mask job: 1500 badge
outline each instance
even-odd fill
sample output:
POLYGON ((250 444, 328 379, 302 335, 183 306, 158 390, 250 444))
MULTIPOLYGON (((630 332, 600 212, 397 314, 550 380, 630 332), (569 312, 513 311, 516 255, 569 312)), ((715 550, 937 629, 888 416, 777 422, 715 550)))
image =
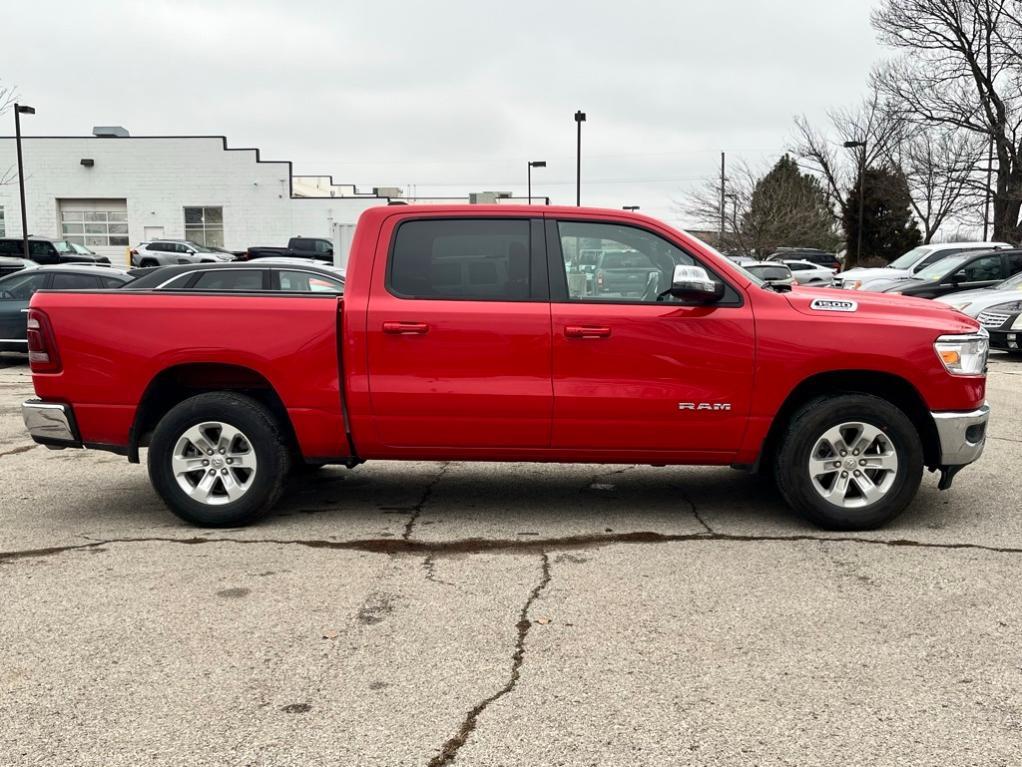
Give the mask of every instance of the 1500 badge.
POLYGON ((857 301, 833 299, 823 299, 817 298, 812 301, 810 305, 811 309, 822 311, 849 312, 853 312, 857 311, 857 301))

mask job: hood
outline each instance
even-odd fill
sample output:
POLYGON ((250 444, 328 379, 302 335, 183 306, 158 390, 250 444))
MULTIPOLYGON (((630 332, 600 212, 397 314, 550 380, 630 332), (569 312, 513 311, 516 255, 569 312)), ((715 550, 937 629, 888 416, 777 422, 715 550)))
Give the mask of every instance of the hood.
POLYGON ((979 289, 949 294, 934 300, 945 304, 972 317, 976 317, 988 308, 999 304, 1022 299, 1022 287, 998 290, 992 289, 979 289))
POLYGON ((871 292, 858 292, 852 293, 826 288, 797 287, 785 295, 790 305, 798 312, 819 319, 834 321, 849 321, 864 320, 889 322, 892 326, 910 324, 930 327, 942 334, 975 332, 979 327, 977 322, 946 304, 913 297, 871 292))

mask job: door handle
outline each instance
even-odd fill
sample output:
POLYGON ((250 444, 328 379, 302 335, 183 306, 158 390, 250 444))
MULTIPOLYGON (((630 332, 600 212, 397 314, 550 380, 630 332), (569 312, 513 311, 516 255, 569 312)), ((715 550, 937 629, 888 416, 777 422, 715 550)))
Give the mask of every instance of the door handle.
POLYGON ((387 334, 398 335, 423 335, 427 333, 429 328, 428 324, 420 322, 387 321, 382 324, 383 332, 387 334))
POLYGON ((608 338, 611 334, 611 328, 607 326, 566 326, 564 329, 564 334, 566 338, 585 339, 608 338))

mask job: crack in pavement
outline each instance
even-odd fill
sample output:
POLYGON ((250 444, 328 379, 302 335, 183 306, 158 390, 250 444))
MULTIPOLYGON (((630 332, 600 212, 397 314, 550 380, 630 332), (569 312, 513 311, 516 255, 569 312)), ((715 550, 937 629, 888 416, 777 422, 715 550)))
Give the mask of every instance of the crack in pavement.
POLYGON ((435 570, 435 554, 430 554, 423 560, 422 565, 425 575, 426 580, 430 581, 437 584, 448 586, 454 586, 455 584, 436 577, 435 570))
POLYGON ((672 485, 669 486, 679 493, 684 501, 689 505, 692 514, 696 520, 705 530, 709 534, 716 534, 713 529, 704 519, 699 512, 695 503, 682 486, 672 485))
POLYGON ((343 541, 315 539, 247 539, 204 537, 181 538, 171 537, 131 537, 94 540, 89 543, 47 548, 0 552, 0 563, 13 560, 47 557, 77 550, 120 544, 147 543, 166 543, 182 545, 223 544, 248 545, 290 545, 316 549, 357 551, 393 555, 431 556, 435 557, 481 553, 540 553, 595 548, 619 544, 641 545, 695 542, 731 542, 735 543, 798 542, 841 543, 896 548, 918 548, 952 550, 968 550, 1008 554, 1022 554, 1022 546, 996 546, 974 543, 943 543, 898 539, 868 538, 846 535, 798 534, 745 534, 710 532, 667 534, 645 531, 621 533, 580 535, 554 538, 512 539, 492 539, 472 538, 443 541, 408 540, 390 538, 358 539, 343 541))
POLYGON ((541 552, 541 578, 531 591, 519 614, 519 619, 516 624, 517 636, 508 680, 498 691, 477 704, 468 711, 457 734, 446 741, 440 752, 429 761, 428 767, 441 767, 454 761, 458 752, 475 729, 480 715, 494 702, 513 691, 519 681, 525 654, 525 641, 532 624, 528 617, 530 608, 550 582, 551 578, 549 558, 547 552, 541 552))
POLYGON ((426 486, 420 499, 417 504, 409 508, 411 515, 406 524, 402 536, 402 540, 407 541, 409 540, 420 515, 425 505, 429 500, 435 487, 441 480, 448 470, 450 465, 450 462, 444 462, 437 474, 426 486))
POLYGON ((993 440, 1014 442, 1015 443, 1022 443, 1022 439, 1011 438, 1007 437, 994 436, 988 435, 988 438, 993 440))
POLYGON ((20 446, 0 453, 0 457, 2 457, 24 453, 37 447, 40 445, 32 444, 20 446))

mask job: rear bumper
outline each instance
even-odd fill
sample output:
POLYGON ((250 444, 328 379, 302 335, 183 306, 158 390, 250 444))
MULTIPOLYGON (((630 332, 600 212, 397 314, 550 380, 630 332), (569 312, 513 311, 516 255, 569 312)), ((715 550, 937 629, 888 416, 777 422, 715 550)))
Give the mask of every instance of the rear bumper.
POLYGON ((22 414, 27 429, 35 442, 52 448, 83 447, 71 407, 60 403, 49 403, 34 399, 22 404, 22 414))
POLYGON ((970 412, 935 412, 931 413, 937 428, 941 451, 940 466, 945 467, 964 466, 977 460, 982 454, 985 445, 987 424, 991 408, 985 402, 981 408, 970 412))

